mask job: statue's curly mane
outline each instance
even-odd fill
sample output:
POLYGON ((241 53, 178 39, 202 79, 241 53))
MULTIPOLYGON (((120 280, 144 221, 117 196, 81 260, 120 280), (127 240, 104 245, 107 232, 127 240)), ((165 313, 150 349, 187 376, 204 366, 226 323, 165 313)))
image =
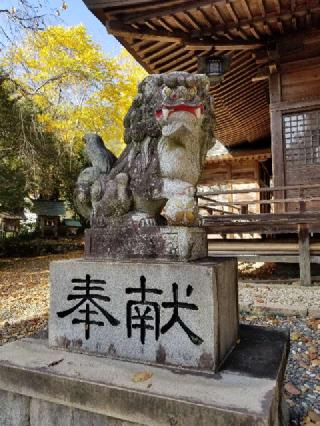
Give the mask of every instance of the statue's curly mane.
POLYGON ((209 81, 205 75, 193 75, 188 73, 176 72, 161 75, 154 74, 147 77, 139 84, 138 93, 133 102, 124 120, 125 131, 124 136, 125 143, 128 145, 140 145, 147 137, 157 140, 161 137, 161 128, 155 116, 155 111, 161 104, 163 100, 161 91, 164 86, 172 88, 179 86, 193 87, 197 89, 197 93, 204 105, 204 115, 202 125, 202 135, 200 139, 201 149, 204 156, 214 143, 214 126, 215 122, 212 103, 208 94, 209 81))

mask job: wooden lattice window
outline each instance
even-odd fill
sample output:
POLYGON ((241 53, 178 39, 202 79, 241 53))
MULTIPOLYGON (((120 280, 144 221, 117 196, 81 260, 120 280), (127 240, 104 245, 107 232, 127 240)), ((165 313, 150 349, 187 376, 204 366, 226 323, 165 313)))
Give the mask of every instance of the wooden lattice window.
POLYGON ((311 164, 320 164, 320 110, 316 110, 312 111, 309 111, 283 115, 283 132, 285 148, 285 158, 288 165, 293 166, 301 166, 311 164))

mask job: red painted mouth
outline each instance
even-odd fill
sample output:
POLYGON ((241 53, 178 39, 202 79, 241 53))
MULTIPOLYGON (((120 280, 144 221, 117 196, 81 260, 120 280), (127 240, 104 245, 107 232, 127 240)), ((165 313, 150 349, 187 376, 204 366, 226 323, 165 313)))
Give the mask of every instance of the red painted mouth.
POLYGON ((173 105, 163 105, 161 109, 158 109, 155 113, 157 119, 159 120, 163 118, 167 119, 172 113, 179 111, 183 111, 188 112, 192 114, 197 118, 200 118, 204 111, 204 105, 202 104, 197 105, 193 106, 182 104, 171 106, 173 105))

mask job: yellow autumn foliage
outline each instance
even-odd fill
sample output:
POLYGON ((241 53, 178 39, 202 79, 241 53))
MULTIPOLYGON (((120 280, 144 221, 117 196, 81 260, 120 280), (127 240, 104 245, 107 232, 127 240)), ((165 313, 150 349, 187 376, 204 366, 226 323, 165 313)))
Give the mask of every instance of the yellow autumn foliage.
POLYGON ((100 134, 108 147, 118 156, 124 147, 123 138, 123 119, 136 93, 138 83, 145 76, 145 72, 124 49, 118 57, 110 57, 103 53, 98 45, 93 42, 83 25, 68 28, 60 26, 52 26, 43 31, 27 35, 23 42, 19 46, 15 46, 2 57, 2 66, 12 77, 17 83, 15 87, 15 95, 32 98, 32 102, 39 110, 38 121, 42 123, 45 131, 53 132, 62 143, 67 144, 70 152, 77 153, 81 147, 83 135, 88 132, 95 132, 100 134))

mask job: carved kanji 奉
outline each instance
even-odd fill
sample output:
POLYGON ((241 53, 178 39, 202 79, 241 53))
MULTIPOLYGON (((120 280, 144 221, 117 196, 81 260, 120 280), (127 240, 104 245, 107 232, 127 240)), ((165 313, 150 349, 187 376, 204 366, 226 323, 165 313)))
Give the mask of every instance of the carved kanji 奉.
POLYGON ((100 300, 104 302, 110 302, 110 297, 101 294, 91 293, 94 291, 104 291, 102 285, 106 285, 106 280, 92 279, 88 273, 85 279, 72 279, 72 283, 84 283, 84 286, 74 286, 73 289, 77 294, 69 294, 67 300, 81 300, 76 305, 64 311, 58 312, 57 314, 59 318, 63 318, 73 313, 84 304, 86 304, 85 309, 78 310, 80 314, 85 314, 85 319, 80 319, 74 318, 72 321, 73 324, 79 324, 84 323, 85 327, 85 336, 87 340, 90 338, 90 325, 104 326, 104 321, 99 321, 91 320, 91 315, 98 315, 99 311, 100 311, 112 326, 116 326, 121 323, 115 318, 100 305, 95 300, 100 300), (89 308, 91 304, 98 309, 98 311, 89 308), (91 287, 91 284, 99 284, 99 286, 95 285, 91 287))

